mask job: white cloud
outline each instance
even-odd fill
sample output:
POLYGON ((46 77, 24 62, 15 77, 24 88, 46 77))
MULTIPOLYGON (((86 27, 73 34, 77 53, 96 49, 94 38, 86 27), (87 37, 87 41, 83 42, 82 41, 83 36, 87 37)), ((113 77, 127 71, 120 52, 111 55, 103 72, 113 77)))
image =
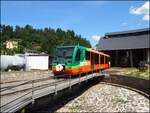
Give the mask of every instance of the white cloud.
POLYGON ((149 21, 149 15, 150 17, 149 11, 150 9, 149 8, 150 2, 149 1, 145 2, 141 7, 132 7, 134 6, 130 7, 129 11, 131 14, 138 15, 144 15, 143 20, 149 21))
POLYGON ((99 40, 101 36, 97 35, 93 35, 92 38, 94 41, 99 41, 99 40))
POLYGON ((148 15, 144 15, 143 20, 149 21, 150 15, 146 14, 148 15))
POLYGON ((129 25, 125 22, 121 23, 121 26, 125 26, 129 25))

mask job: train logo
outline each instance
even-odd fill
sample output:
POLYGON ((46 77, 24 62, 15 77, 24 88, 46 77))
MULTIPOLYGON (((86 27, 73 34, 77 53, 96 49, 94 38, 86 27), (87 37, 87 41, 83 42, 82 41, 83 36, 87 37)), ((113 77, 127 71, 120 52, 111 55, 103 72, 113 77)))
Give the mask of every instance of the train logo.
POLYGON ((63 70, 63 66, 61 64, 57 64, 59 65, 56 65, 56 71, 62 71, 63 70))

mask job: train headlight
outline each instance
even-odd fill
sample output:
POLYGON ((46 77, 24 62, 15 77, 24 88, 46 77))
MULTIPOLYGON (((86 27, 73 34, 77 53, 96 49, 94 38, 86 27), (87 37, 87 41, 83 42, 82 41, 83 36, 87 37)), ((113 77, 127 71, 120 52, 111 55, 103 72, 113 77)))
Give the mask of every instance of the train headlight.
POLYGON ((57 64, 59 65, 56 65, 56 71, 62 71, 63 70, 63 66, 61 64, 57 64))

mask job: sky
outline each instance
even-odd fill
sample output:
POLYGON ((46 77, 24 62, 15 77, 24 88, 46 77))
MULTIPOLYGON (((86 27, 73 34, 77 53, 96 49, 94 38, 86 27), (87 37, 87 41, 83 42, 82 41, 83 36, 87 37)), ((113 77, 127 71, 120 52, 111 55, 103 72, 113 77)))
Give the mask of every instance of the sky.
POLYGON ((145 28, 149 27, 149 2, 145 1, 1 1, 1 24, 16 26, 16 25, 25 26, 26 24, 30 24, 31 25, 35 28, 41 28, 50 27, 55 29, 60 28, 64 30, 74 30, 76 34, 80 35, 88 40, 89 40, 93 47, 98 43, 99 38, 105 35, 105 33, 112 32, 116 32, 120 31, 136 29, 145 28))

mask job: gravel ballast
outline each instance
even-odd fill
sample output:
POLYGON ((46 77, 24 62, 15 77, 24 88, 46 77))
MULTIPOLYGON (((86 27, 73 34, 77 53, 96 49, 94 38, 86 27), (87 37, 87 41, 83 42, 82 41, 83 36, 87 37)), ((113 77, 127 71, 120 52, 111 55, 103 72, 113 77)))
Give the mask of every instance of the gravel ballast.
POLYGON ((128 89, 123 88, 110 85, 106 84, 99 84, 90 88, 81 95, 73 100, 69 102, 64 106, 56 111, 57 112, 149 112, 149 99, 148 99, 142 95, 141 95, 138 93, 128 89))

